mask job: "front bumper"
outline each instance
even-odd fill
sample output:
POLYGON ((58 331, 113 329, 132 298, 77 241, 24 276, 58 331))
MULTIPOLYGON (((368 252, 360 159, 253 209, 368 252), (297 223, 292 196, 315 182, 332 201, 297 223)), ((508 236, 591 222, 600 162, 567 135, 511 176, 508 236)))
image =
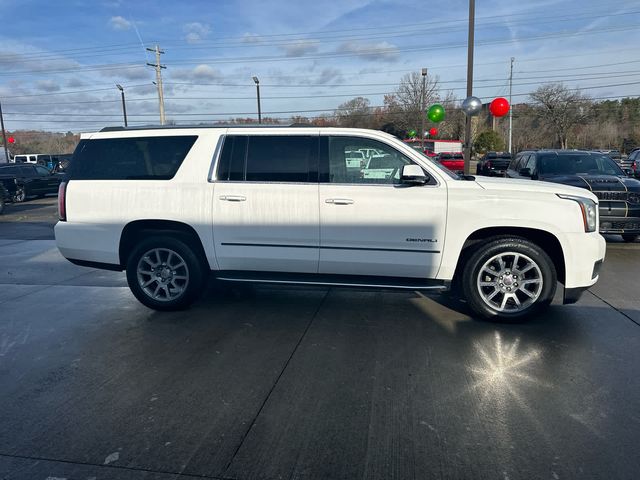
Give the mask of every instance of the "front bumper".
POLYGON ((600 215, 600 233, 607 234, 640 234, 640 218, 636 217, 611 217, 600 215))
POLYGON ((572 233, 565 236, 562 247, 564 252, 565 262, 565 289, 585 289, 590 287, 596 283, 599 277, 599 270, 600 266, 604 260, 606 251, 606 241, 598 232, 591 233, 572 233))

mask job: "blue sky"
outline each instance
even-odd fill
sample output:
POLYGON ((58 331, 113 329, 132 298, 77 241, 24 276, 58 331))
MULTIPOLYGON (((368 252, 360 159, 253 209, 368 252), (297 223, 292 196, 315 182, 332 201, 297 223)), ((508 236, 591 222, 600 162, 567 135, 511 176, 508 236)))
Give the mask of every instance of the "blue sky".
MULTIPOLYGON (((0 0, 4 20, 0 35, 0 93, 7 130, 30 128, 61 131, 85 131, 121 123, 120 98, 115 83, 125 86, 130 124, 156 124, 158 108, 154 70, 144 64, 155 60, 144 48, 157 44, 166 52, 162 57, 167 117, 180 123, 255 116, 255 87, 250 77, 260 77, 263 113, 271 116, 290 117, 289 111, 312 117, 358 95, 368 97, 373 105, 381 105, 384 94, 392 92, 403 75, 426 66, 439 80, 443 97, 450 89, 459 99, 465 96, 467 0, 431 1, 312 1, 193 1, 189 2, 112 0, 81 1, 0 0)), ((543 82, 561 81, 595 98, 639 95, 640 89, 640 29, 640 1, 620 0, 611 4, 589 0, 547 0, 523 2, 508 0, 476 0, 475 95, 488 99, 507 94, 509 59, 515 56, 513 102, 527 101, 527 94, 543 82)))

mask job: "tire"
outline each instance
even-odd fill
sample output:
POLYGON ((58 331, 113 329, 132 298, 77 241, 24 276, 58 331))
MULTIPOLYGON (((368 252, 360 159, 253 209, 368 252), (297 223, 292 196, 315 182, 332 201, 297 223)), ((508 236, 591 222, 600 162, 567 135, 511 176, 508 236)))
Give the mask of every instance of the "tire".
POLYGON ((189 244, 181 239, 170 236, 158 236, 145 239, 135 246, 128 258, 126 268, 126 274, 129 287, 136 298, 144 305, 154 310, 165 311, 181 310, 190 306, 201 294, 204 286, 205 276, 205 261, 198 256, 189 244))
POLYGON ((632 243, 636 241, 640 236, 640 235, 636 234, 622 234, 622 239, 623 237, 624 242, 628 243, 632 243))
POLYGON ((487 240, 484 246, 469 256, 462 270, 461 284, 464 296, 471 310, 483 319, 498 321, 518 321, 539 313, 551 303, 557 287, 557 275, 555 267, 551 259, 538 245, 519 237, 496 237, 487 240), (513 271, 513 261, 517 262, 518 270, 513 271))
POLYGON ((24 185, 21 185, 17 186, 16 191, 12 200, 16 203, 21 203, 25 201, 27 195, 26 194, 26 188, 24 185))
POLYGON ((2 215, 4 211, 5 208, 4 193, 0 187, 0 215, 2 215))

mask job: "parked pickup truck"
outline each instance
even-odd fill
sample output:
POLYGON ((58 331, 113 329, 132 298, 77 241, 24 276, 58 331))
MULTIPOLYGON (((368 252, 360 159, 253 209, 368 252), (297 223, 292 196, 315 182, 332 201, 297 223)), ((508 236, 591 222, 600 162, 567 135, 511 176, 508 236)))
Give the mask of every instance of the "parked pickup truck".
POLYGON ((462 153, 458 152, 444 152, 439 154, 436 158, 442 165, 453 172, 460 173, 464 173, 464 157, 462 153))
POLYGON ((339 128, 249 126, 237 127, 106 128, 99 132, 82 135, 65 182, 61 184, 59 194, 60 221, 55 226, 56 243, 62 255, 77 265, 125 271, 131 291, 144 305, 161 311, 185 308, 197 299, 210 272, 220 281, 284 283, 442 291, 452 287, 460 291, 474 313, 480 317, 513 320, 537 313, 551 302, 558 282, 564 284, 564 303, 572 303, 598 280, 598 273, 605 256, 605 241, 598 231, 598 198, 587 190, 563 185, 485 177, 457 176, 394 137, 379 131, 339 128), (355 173, 348 153, 369 148, 377 149, 394 170, 369 176, 366 163, 355 173))

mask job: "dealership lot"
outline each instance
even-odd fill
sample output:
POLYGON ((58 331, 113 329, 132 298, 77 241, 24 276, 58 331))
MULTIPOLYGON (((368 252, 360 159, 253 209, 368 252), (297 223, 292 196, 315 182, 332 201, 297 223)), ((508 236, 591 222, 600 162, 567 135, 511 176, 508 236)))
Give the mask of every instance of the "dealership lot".
POLYGON ((51 228, 55 220, 55 197, 8 206, 0 221, 0 393, 0 479, 135 479, 206 478, 376 478, 473 478, 637 478, 640 474, 640 378, 636 372, 640 361, 640 243, 624 244, 611 236, 600 282, 574 306, 555 305, 543 316, 518 326, 473 321, 462 304, 413 292, 373 292, 368 290, 255 286, 227 287, 211 284, 204 298, 187 312, 161 313, 146 309, 131 296, 123 274, 76 267, 63 259, 56 250, 51 228))

